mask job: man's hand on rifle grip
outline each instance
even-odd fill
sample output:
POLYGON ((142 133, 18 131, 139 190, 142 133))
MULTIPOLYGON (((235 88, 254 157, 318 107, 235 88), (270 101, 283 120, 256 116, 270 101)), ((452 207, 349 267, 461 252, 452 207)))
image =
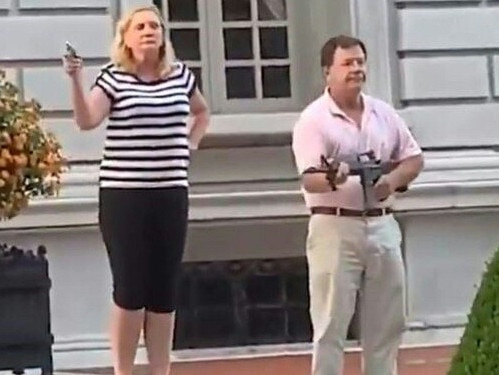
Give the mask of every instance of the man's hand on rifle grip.
POLYGON ((337 186, 343 184, 347 179, 350 172, 350 168, 348 164, 343 162, 328 162, 324 156, 321 156, 321 161, 320 166, 307 168, 303 173, 302 184, 306 191, 313 193, 324 193, 336 190, 337 186))
POLYGON ((376 183, 373 188, 375 198, 379 201, 383 201, 385 200, 395 192, 395 187, 393 182, 390 178, 389 175, 382 175, 376 183))
POLYGON ((321 156, 321 168, 326 171, 326 178, 332 190, 334 191, 337 189, 337 185, 340 185, 346 182, 349 174, 349 166, 347 163, 335 161, 334 159, 330 162, 323 156, 321 156))
POLYGON ((346 182, 348 178, 350 171, 349 165, 347 163, 343 162, 339 162, 338 170, 336 174, 336 179, 335 181, 336 185, 340 185, 346 182))

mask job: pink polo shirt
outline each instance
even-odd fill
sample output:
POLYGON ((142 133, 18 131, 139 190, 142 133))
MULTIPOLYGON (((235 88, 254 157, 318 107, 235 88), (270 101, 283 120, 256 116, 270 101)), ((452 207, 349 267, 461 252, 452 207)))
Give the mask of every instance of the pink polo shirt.
MULTIPOLYGON (((390 105, 373 97, 363 94, 364 108, 360 130, 356 125, 336 104, 326 90, 323 95, 307 106, 300 116, 293 130, 292 148, 297 168, 300 174, 309 167, 320 166, 320 159, 321 155, 331 158, 345 157, 350 158, 359 153, 373 150, 378 158, 384 161, 399 161, 422 153, 421 149, 410 132, 404 121, 390 105)), ((348 181, 339 186, 337 191, 324 193, 310 193, 302 189, 305 201, 307 207, 320 206, 328 206, 341 207, 360 210, 364 209, 364 203, 359 176, 349 176, 348 181)), ((393 196, 383 202, 376 203, 375 207, 383 207, 390 206, 393 202, 393 196)))

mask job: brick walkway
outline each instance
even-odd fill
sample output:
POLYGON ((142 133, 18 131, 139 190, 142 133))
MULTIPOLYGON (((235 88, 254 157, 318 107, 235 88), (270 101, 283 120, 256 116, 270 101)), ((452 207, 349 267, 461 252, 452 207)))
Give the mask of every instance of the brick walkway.
MULTIPOLYGON (((171 375, 268 375, 278 375, 282 374, 291 375, 309 375, 310 360, 310 356, 290 356, 271 358, 226 361, 191 363, 179 363, 175 364, 171 375)), ((445 347, 434 347, 425 349, 410 349, 402 350, 400 356, 400 370, 399 375, 445 375, 448 369, 449 363, 453 352, 453 348, 445 347)), ((360 375, 360 355, 357 353, 346 354, 345 375, 360 375)))
MULTIPOLYGON (((283 374, 290 375, 309 375, 310 355, 294 355, 288 356, 233 360, 208 361, 192 362, 179 362, 174 364, 171 375, 279 375, 283 374)), ((399 375, 446 375, 453 352, 455 347, 444 346, 446 347, 435 347, 411 349, 404 349, 400 350, 399 375)), ((345 375, 360 375, 360 353, 346 353, 345 375)), ((108 375, 112 374, 111 368, 80 371, 89 374, 108 375)), ((147 366, 137 366, 135 373, 139 375, 148 375, 147 366)))

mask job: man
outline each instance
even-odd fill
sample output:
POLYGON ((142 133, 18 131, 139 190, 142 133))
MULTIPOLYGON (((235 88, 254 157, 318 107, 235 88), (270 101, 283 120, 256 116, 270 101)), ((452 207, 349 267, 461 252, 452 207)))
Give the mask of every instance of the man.
POLYGON ((361 341, 363 349, 363 370, 365 375, 395 375, 398 349, 405 326, 405 293, 403 260, 401 254, 401 231, 391 212, 392 196, 397 189, 409 185, 423 169, 423 153, 402 119, 390 105, 363 93, 362 88, 366 78, 366 48, 361 40, 341 35, 327 41, 321 51, 321 63, 327 84, 324 93, 304 110, 294 128, 292 146, 297 168, 300 174, 305 202, 311 213, 306 248, 309 271, 310 311, 314 334, 313 339, 314 346, 312 368, 312 375, 341 375, 343 368, 343 353, 348 327, 354 312, 356 295, 360 290, 361 302, 361 341), (312 168, 321 168, 322 156, 331 160, 341 160, 369 151, 374 152, 376 158, 386 162, 395 161, 397 167, 380 178, 372 189, 375 200, 373 207, 366 210, 362 187, 358 176, 349 176, 348 164, 342 163, 324 172, 307 173, 312 168))

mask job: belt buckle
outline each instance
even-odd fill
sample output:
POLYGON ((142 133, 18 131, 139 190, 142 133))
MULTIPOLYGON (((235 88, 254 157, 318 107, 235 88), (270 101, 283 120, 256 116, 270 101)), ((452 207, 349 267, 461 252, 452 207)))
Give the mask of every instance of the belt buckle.
POLYGON ((378 209, 374 208, 366 208, 361 211, 361 216, 362 218, 378 216, 382 216, 386 214, 386 208, 382 208, 378 209), (380 215, 377 215, 378 211, 376 210, 380 210, 380 215))

